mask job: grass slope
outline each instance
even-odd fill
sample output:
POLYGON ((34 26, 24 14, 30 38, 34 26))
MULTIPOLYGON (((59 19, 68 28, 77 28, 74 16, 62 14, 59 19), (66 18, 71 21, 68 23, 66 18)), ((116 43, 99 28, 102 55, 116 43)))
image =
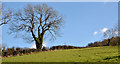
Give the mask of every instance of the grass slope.
POLYGON ((76 49, 60 50, 54 51, 43 52, 32 54, 21 56, 11 57, 7 58, 3 58, 2 61, 5 62, 117 62, 118 60, 118 46, 106 46, 104 47, 92 47, 90 48, 76 49))

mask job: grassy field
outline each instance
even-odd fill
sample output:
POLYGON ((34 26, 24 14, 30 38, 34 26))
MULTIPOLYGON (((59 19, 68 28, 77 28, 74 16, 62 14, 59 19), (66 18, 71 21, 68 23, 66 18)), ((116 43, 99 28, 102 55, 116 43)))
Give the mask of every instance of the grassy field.
POLYGON ((60 50, 55 51, 41 52, 33 54, 26 55, 22 56, 11 57, 7 58, 2 58, 2 61, 5 62, 117 62, 118 60, 118 46, 106 46, 102 47, 92 47, 90 48, 76 49, 60 50))

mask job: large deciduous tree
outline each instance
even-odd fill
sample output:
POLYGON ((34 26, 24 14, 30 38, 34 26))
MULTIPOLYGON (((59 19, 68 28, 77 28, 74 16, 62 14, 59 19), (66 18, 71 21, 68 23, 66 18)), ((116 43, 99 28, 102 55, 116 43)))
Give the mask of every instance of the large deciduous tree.
POLYGON ((39 49, 43 48, 42 47, 43 41, 44 36, 46 33, 52 35, 51 37, 55 37, 55 35, 57 35, 59 30, 63 23, 63 19, 62 19, 61 15, 58 14, 54 9, 50 7, 45 4, 39 5, 41 4, 33 5, 28 4, 28 5, 21 10, 18 11, 13 14, 12 15, 12 21, 10 23, 10 29, 12 32, 16 32, 23 31, 24 34, 24 32, 29 33, 31 33, 31 35, 36 44, 36 48, 39 49))

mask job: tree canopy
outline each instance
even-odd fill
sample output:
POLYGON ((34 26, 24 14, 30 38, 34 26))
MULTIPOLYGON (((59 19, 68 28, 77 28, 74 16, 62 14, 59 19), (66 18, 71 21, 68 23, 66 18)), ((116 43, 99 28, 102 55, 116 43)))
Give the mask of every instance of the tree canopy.
MULTIPOLYGON (((34 5, 28 4, 27 6, 22 9, 15 12, 12 11, 8 9, 9 10, 4 11, 2 19, 2 23, 0 25, 5 24, 7 24, 9 21, 9 28, 11 33, 22 32, 21 34, 25 33, 29 33, 29 35, 31 35, 34 42, 35 40, 37 49, 41 49, 43 43, 43 39, 46 33, 48 37, 48 33, 50 35, 52 35, 48 38, 50 38, 54 39, 57 34, 58 36, 59 31, 61 26, 63 26, 63 20, 61 15, 56 12, 56 10, 55 10, 47 5, 48 4, 40 4, 42 5, 38 4, 34 5)), ((27 38, 29 38, 28 36, 27 38)))

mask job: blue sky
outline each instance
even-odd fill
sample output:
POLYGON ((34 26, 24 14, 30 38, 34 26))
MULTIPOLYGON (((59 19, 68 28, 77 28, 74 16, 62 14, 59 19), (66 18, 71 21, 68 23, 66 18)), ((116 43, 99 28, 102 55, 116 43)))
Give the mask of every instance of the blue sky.
MULTIPOLYGON (((107 3, 101 2, 69 2, 59 2, 55 3, 49 2, 50 3, 46 3, 46 4, 54 9, 59 13, 62 14, 65 22, 64 26, 61 31, 62 37, 56 37, 56 40, 52 41, 47 40, 49 39, 44 40, 46 46, 49 47, 56 45, 62 45, 67 44, 65 45, 81 46, 85 46, 89 43, 96 41, 100 41, 104 39, 103 36, 103 32, 107 31, 106 30, 111 28, 114 27, 115 24, 117 24, 118 18, 118 9, 117 2, 105 2, 107 3)), ((18 47, 30 47, 35 43, 25 43, 25 41, 23 39, 19 38, 14 38, 13 35, 9 35, 7 32, 9 31, 8 27, 5 25, 3 26, 2 27, 2 34, 3 40, 2 38, 2 43, 7 44, 7 47, 13 47, 11 46, 18 47)), ((28 4, 43 4, 41 3, 32 3, 16 2, 14 3, 10 2, 6 3, 8 2, 2 4, 9 8, 11 8, 15 10, 16 10, 20 9, 24 7, 28 4)))

